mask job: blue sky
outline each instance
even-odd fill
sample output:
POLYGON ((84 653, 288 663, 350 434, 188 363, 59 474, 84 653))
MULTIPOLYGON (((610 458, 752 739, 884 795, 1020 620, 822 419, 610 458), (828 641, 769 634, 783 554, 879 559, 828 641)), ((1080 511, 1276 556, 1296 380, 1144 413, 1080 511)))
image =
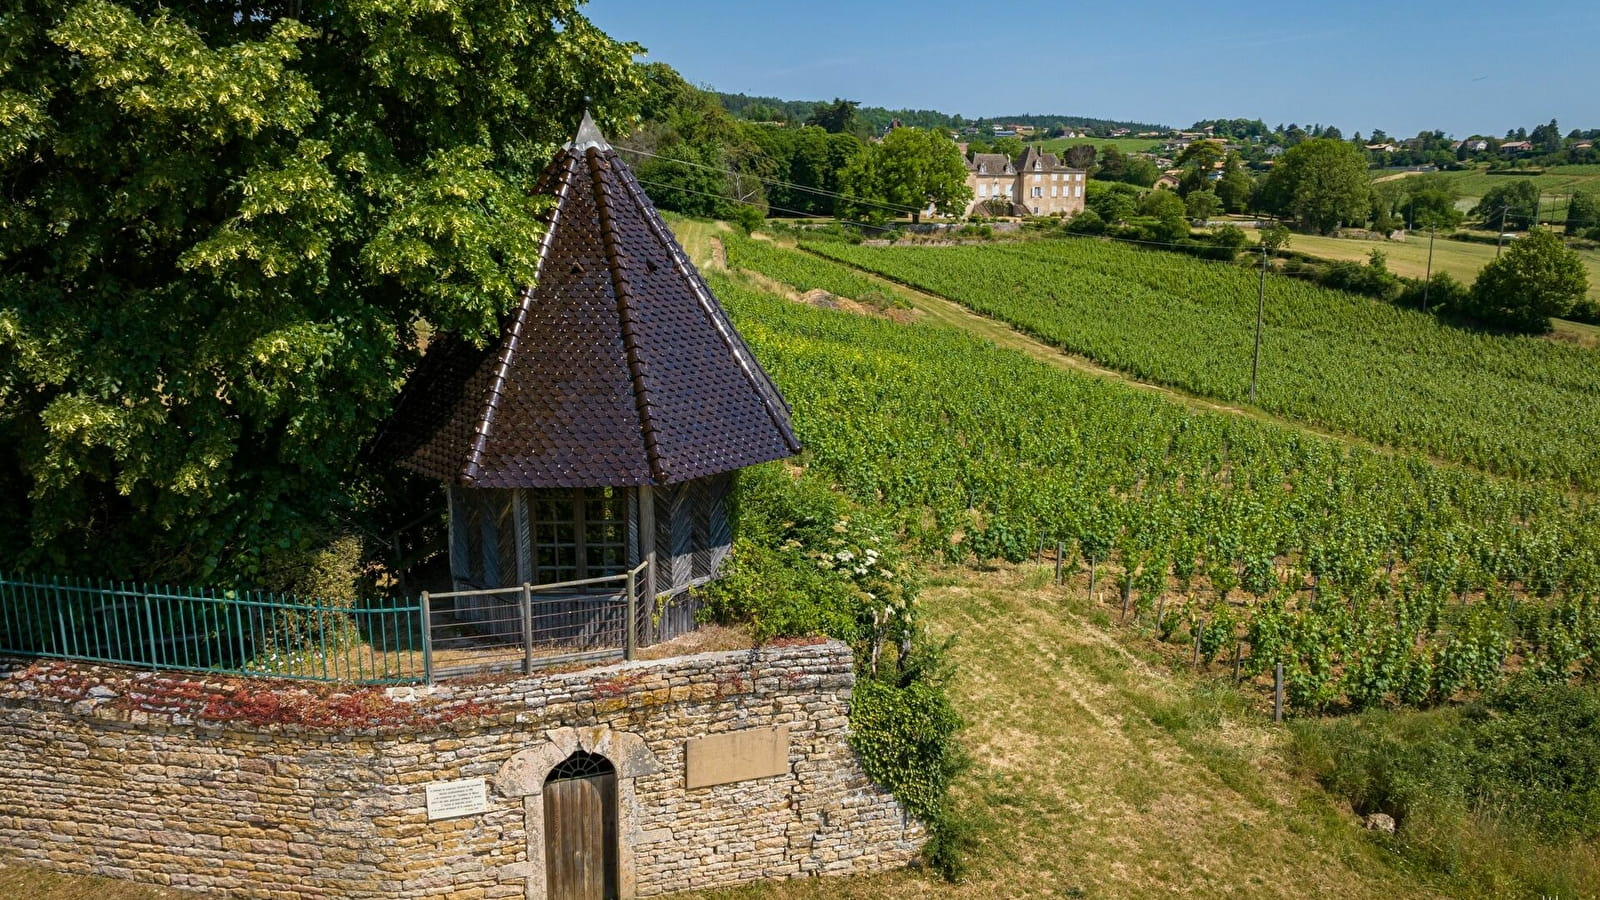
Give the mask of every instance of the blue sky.
POLYGON ((1269 124, 1322 122, 1368 135, 1375 127, 1403 137, 1436 127, 1461 137, 1558 120, 1563 130, 1600 127, 1600 2, 1423 2, 1358 0, 1209 3, 1075 3, 1017 0, 1001 3, 883 0, 781 2, 714 0, 590 0, 585 14, 613 37, 644 44, 648 59, 669 63, 691 81, 726 91, 798 99, 848 97, 872 106, 937 109, 973 117, 1026 113, 1078 115, 1187 125, 1204 117, 1260 117, 1269 124))

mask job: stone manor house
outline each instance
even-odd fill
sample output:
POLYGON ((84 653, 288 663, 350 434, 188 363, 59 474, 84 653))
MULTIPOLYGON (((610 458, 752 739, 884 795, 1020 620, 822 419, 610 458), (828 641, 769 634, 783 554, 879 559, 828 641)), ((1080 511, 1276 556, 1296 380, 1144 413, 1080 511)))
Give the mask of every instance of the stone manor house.
POLYGON ((1086 171, 1068 166, 1054 154, 1040 152, 1035 146, 1028 146, 1022 155, 1013 159, 1004 154, 986 153, 970 153, 966 155, 967 184, 974 194, 965 214, 994 214, 991 201, 999 200, 1010 204, 1009 215, 1025 216, 1072 215, 1084 209, 1086 171))

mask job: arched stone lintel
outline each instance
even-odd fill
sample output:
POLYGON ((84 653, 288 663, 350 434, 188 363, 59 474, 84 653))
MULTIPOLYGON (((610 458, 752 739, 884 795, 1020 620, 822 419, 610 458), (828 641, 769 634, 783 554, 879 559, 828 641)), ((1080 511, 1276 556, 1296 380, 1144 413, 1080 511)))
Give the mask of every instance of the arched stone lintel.
POLYGON ((509 799, 541 794, 544 782, 553 768, 579 750, 604 756, 614 765, 620 778, 630 779, 659 772, 663 768, 640 736, 629 732, 615 731, 605 725, 581 728, 564 727, 547 731, 545 741, 516 753, 499 768, 494 780, 496 792, 509 799))

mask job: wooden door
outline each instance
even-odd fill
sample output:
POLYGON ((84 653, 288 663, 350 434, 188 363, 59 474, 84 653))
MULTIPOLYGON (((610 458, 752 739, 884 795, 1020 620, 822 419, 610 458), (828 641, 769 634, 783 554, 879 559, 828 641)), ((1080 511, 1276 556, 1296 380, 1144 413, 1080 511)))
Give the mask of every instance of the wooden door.
POLYGON ((613 900, 618 897, 617 858, 617 787, 615 771, 549 781, 544 787, 545 845, 547 896, 552 900, 613 900))

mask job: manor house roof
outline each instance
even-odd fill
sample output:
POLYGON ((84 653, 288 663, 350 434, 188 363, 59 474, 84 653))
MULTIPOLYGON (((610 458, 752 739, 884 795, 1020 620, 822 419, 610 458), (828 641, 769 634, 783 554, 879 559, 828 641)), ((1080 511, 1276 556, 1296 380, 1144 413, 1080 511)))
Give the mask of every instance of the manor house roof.
POLYGON ((536 280, 504 321, 499 342, 481 349, 447 335, 434 342, 407 383, 394 413, 374 443, 373 455, 456 485, 483 488, 588 487, 679 483, 793 455, 801 449, 789 421, 789 409, 629 170, 586 113, 575 139, 560 150, 541 176, 538 190, 557 198, 547 217, 536 280))
POLYGON ((1011 161, 1007 155, 998 153, 979 153, 973 155, 967 162, 968 169, 981 174, 992 175, 1013 174, 1014 170, 1010 169, 1011 161))

